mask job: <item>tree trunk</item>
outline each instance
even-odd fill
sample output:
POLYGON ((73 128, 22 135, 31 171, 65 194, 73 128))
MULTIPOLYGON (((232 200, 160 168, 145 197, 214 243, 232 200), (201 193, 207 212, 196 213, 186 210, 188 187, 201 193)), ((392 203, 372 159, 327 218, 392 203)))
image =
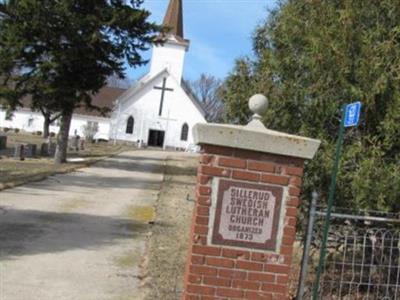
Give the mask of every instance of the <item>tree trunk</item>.
POLYGON ((67 158, 67 152, 69 133, 71 123, 72 115, 72 111, 66 110, 64 110, 61 115, 61 122, 59 132, 57 136, 57 145, 55 155, 55 164, 58 164, 65 163, 67 158))
POLYGON ((49 128, 51 120, 50 121, 51 116, 44 115, 46 116, 44 116, 43 133, 43 138, 48 138, 49 136, 49 128))

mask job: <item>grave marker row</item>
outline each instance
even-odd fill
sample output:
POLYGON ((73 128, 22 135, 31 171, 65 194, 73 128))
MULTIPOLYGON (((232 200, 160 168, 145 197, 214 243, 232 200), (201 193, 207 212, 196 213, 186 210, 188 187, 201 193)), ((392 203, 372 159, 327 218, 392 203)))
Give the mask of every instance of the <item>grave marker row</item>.
POLYGON ((48 157, 48 156, 53 157, 55 155, 56 147, 56 143, 49 142, 51 143, 44 143, 41 145, 41 149, 40 154, 41 156, 48 157))
MULTIPOLYGON (((14 155, 14 159, 20 160, 24 160, 26 158, 32 158, 37 157, 38 149, 37 145, 35 144, 18 144, 15 146, 14 155)), ((49 156, 51 157, 55 155, 56 147, 56 143, 55 143, 49 142, 51 143, 45 143, 41 144, 40 151, 40 156, 48 157, 49 156)))

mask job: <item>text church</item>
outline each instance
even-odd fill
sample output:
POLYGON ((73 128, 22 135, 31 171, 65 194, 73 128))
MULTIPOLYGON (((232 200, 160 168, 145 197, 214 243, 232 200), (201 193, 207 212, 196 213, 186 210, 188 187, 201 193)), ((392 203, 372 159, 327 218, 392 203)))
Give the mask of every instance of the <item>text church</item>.
POLYGON ((154 45, 149 73, 140 79, 131 87, 118 97, 111 119, 110 138, 119 141, 128 141, 157 147, 185 149, 194 143, 191 130, 196 123, 205 123, 205 113, 197 100, 190 92, 182 78, 185 55, 189 48, 189 40, 184 39, 183 31, 182 0, 171 0, 164 19, 163 25, 171 29, 165 37, 164 45, 154 45))

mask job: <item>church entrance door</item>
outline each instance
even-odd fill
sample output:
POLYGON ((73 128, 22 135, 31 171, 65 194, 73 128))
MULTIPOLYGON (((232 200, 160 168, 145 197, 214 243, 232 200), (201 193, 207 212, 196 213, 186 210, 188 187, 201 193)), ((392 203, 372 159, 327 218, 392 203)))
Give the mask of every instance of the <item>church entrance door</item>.
POLYGON ((149 131, 148 146, 159 147, 163 147, 165 134, 165 131, 155 130, 150 129, 152 130, 149 131))

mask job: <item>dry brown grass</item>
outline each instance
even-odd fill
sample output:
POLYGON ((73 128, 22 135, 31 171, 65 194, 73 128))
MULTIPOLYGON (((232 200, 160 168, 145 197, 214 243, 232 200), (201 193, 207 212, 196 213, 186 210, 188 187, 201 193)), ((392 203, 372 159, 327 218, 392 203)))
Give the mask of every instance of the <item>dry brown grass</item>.
POLYGON ((156 218, 152 233, 148 245, 147 267, 144 276, 143 274, 146 290, 146 295, 145 299, 151 300, 156 299, 162 299, 167 300, 178 299, 182 290, 185 262, 188 249, 189 235, 191 216, 194 203, 187 201, 187 195, 190 199, 194 199, 195 179, 197 163, 198 159, 193 157, 182 158, 182 156, 178 158, 170 157, 167 161, 165 171, 165 178, 160 192, 160 196, 156 208, 156 218))
POLYGON ((85 167, 105 158, 119 153, 125 150, 133 150, 131 146, 117 145, 115 146, 107 143, 91 144, 87 144, 85 151, 73 152, 68 152, 68 158, 79 157, 85 158, 83 161, 58 165, 55 165, 52 158, 46 157, 28 158, 23 161, 15 160, 12 157, 14 145, 20 143, 28 143, 37 144, 39 150, 41 144, 45 141, 42 137, 30 134, 22 134, 8 133, 7 150, 0 151, 0 180, 0 190, 20 185, 29 182, 42 180, 51 175, 59 173, 64 173, 73 171, 79 168, 85 167))

